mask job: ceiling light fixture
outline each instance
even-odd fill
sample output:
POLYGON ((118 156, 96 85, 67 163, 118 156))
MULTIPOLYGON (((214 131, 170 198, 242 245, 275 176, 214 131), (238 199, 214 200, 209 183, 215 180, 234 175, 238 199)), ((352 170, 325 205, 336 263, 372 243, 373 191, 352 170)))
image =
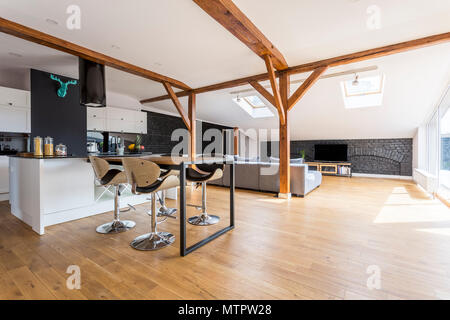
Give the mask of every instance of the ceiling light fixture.
POLYGON ((359 76, 355 73, 355 77, 353 81, 352 80, 352 84, 353 86, 357 86, 359 85, 359 81, 358 80, 359 76))
POLYGON ((59 23, 55 20, 49 18, 48 17, 45 21, 50 24, 53 25, 58 25, 59 23))

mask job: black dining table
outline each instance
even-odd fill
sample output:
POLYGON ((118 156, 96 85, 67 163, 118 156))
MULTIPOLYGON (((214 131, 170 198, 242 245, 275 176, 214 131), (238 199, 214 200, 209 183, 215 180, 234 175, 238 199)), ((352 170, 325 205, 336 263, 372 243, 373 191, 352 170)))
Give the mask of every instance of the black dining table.
MULTIPOLYGON (((192 160, 186 156, 171 156, 149 155, 142 155, 136 154, 135 156, 145 160, 151 161, 157 164, 164 169, 168 169, 179 170, 180 184, 180 256, 185 256, 210 242, 231 230, 235 228, 235 170, 234 161, 232 158, 214 157, 198 157, 194 160, 192 160), (192 167, 199 164, 222 164, 225 166, 229 166, 230 191, 229 206, 230 204, 229 221, 229 225, 199 241, 194 244, 187 247, 186 217, 186 170, 188 167, 192 167)), ((101 157, 105 160, 114 165, 122 165, 122 158, 125 156, 111 155, 101 157)))

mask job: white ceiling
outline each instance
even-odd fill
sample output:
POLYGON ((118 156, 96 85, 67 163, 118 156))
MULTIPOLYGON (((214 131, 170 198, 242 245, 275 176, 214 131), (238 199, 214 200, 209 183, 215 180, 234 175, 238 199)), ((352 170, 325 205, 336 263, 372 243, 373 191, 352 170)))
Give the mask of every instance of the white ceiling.
MULTIPOLYGON (((0 16, 154 71, 180 80, 195 88, 201 86, 265 72, 264 62, 190 0, 78 0, 0 0, 0 16), (66 9, 70 4, 77 4, 81 7, 82 21, 81 30, 70 30, 65 27, 66 9), (45 22, 47 18, 58 21, 58 26, 45 22)), ((236 4, 281 51, 290 66, 398 42, 450 31, 450 0, 407 0, 407 6, 404 0, 234 0, 236 4), (370 30, 366 27, 367 7, 376 4, 381 10, 381 30, 370 30)), ((432 110, 450 76, 450 45, 445 44, 332 69, 327 73, 375 65, 386 75, 384 105, 379 108, 344 110, 339 83, 350 76, 320 80, 290 113, 292 125, 291 139, 412 137, 415 129, 432 110)), ((76 58, 30 43, 0 34, 0 72, 11 74, 30 67, 75 77, 77 72, 76 58), (23 58, 9 56, 8 51, 22 54, 23 58)), ((239 88, 198 95, 198 119, 244 128, 278 128, 277 119, 252 119, 232 101, 229 92, 239 88)), ((107 90, 128 95, 137 99, 152 97, 165 93, 161 84, 107 68, 107 90)), ((174 112, 174 107, 168 102, 159 102, 151 105, 155 109, 174 112)), ((294 79, 306 78, 297 74, 294 79)))

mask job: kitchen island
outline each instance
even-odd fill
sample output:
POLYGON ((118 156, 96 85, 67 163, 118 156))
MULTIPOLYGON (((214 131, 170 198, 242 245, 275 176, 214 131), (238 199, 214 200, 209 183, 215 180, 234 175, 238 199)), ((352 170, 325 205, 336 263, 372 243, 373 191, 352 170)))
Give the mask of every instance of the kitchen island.
MULTIPOLYGON (((11 213, 32 227, 34 231, 41 235, 45 233, 45 227, 102 213, 112 211, 114 206, 114 199, 112 194, 108 192, 103 193, 104 189, 102 186, 96 186, 94 172, 86 157, 77 157, 73 156, 48 158, 38 158, 31 156, 19 156, 9 156, 10 194, 11 213)), ((141 204, 147 201, 147 195, 134 195, 129 191, 125 191, 120 198, 120 205, 122 209, 129 204, 134 205, 141 204)), ((176 189, 167 193, 167 198, 176 198, 176 189)))

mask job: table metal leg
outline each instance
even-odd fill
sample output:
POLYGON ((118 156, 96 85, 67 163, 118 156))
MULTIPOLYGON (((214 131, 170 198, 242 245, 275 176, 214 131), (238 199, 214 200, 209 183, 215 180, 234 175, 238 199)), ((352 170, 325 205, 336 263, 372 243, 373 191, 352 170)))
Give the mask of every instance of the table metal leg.
POLYGON ((234 163, 230 164, 230 224, 226 227, 187 248, 186 247, 186 166, 183 162, 180 166, 180 255, 185 256, 215 239, 227 232, 233 229, 235 225, 234 200, 235 183, 234 174, 234 163))

